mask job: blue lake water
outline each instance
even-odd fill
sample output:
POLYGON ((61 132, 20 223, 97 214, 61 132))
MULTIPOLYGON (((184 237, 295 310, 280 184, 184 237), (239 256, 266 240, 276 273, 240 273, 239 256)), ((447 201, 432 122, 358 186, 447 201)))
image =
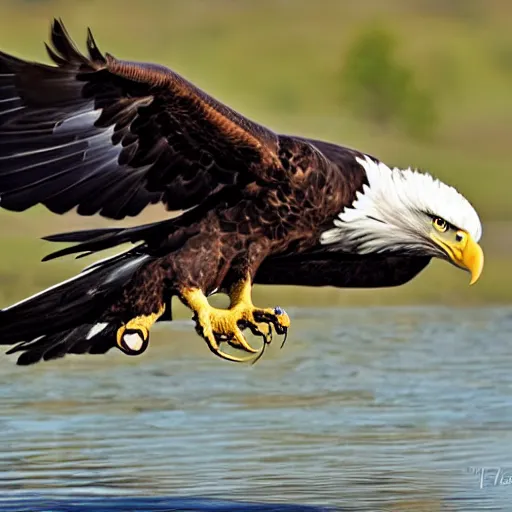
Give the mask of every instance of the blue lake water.
POLYGON ((0 510, 181 510, 252 511, 243 501, 258 504, 254 510, 269 511, 282 504, 357 510, 424 511, 449 510, 512 510, 512 310, 505 308, 463 309, 437 308, 364 308, 358 309, 297 309, 290 311, 293 323, 289 339, 283 350, 274 345, 255 366, 223 362, 210 354, 187 320, 157 327, 148 352, 132 359, 117 352, 102 356, 75 356, 27 368, 15 366, 13 357, 0 356, 0 510))

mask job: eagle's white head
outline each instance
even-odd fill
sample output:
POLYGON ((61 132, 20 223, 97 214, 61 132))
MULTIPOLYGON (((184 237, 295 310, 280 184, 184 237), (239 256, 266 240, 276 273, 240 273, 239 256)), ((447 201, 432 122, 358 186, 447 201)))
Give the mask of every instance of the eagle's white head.
POLYGON ((470 272, 472 284, 480 277, 483 266, 483 253, 478 243, 482 233, 482 226, 476 211, 465 197, 452 187, 447 185, 428 174, 409 169, 390 168, 382 163, 367 157, 356 159, 366 172, 368 182, 350 206, 345 208, 334 222, 335 226, 321 235, 321 244, 332 245, 332 249, 361 254, 391 252, 426 255, 445 259, 470 272))

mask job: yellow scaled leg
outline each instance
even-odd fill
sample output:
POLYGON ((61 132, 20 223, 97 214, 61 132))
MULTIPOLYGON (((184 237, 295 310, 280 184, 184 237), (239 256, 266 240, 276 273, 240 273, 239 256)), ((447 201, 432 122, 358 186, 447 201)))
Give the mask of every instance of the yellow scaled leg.
POLYGON ((280 307, 272 308, 257 308, 253 305, 251 293, 252 289, 250 277, 235 284, 230 291, 230 295, 231 304, 230 309, 238 312, 240 316, 240 320, 256 334, 262 335, 266 338, 271 338, 271 332, 270 325, 273 325, 278 334, 285 334, 290 326, 290 319, 286 312, 280 307), (262 325, 268 332, 264 334, 262 331, 262 325))
POLYGON ((230 309, 219 309, 211 306, 203 292, 198 288, 182 290, 181 297, 184 303, 194 311, 197 332, 204 338, 212 352, 224 359, 237 362, 242 362, 259 359, 267 345, 271 340, 271 324, 279 334, 286 334, 290 323, 289 316, 280 308, 270 309, 260 309, 253 306, 251 298, 251 280, 247 279, 239 282, 231 289, 229 294, 231 301, 230 309), (219 346, 219 342, 227 341, 232 346, 253 354, 257 354, 256 358, 252 357, 240 358, 223 352, 219 346), (243 335, 242 330, 247 327, 255 334, 263 337, 265 342, 261 350, 257 350, 250 346, 243 335))
POLYGON ((116 334, 116 342, 119 348, 128 355, 138 355, 145 351, 149 342, 149 333, 150 329, 157 320, 165 311, 165 305, 162 305, 157 312, 147 315, 143 315, 133 318, 124 325, 119 328, 116 334))

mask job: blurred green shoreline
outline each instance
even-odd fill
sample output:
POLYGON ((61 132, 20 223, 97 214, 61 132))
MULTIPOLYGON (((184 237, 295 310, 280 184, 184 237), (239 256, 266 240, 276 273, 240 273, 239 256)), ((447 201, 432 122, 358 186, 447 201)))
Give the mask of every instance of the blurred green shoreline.
MULTIPOLYGON (((158 0, 144 3, 115 0, 1 0, 0 5, 0 49, 30 59, 47 60, 43 44, 47 40, 50 19, 61 16, 78 45, 84 47, 86 26, 91 26, 100 48, 121 58, 156 62, 170 67, 233 108, 276 131, 329 140, 369 152, 391 165, 420 167, 458 188, 475 206, 483 219, 486 262, 481 280, 470 289, 468 275, 442 262, 434 262, 413 281, 399 288, 376 290, 347 290, 280 287, 256 287, 256 301, 286 305, 334 305, 451 304, 455 306, 510 303, 512 279, 508 266, 512 259, 512 213, 511 188, 512 91, 512 3, 502 0, 470 0, 446 2, 439 0, 363 0, 359 2, 326 0, 271 1, 193 0, 187 2, 158 0), (393 35, 397 42, 397 59, 413 71, 418 83, 432 94, 440 120, 433 136, 425 139, 412 138, 395 126, 381 127, 352 114, 342 95, 343 71, 347 53, 361 32, 377 26, 393 35)), ((42 264, 40 259, 56 246, 38 239, 44 234, 116 224, 96 217, 83 219, 73 214, 58 217, 39 207, 21 214, 0 211, 0 306, 4 306, 71 276, 92 260, 88 258, 78 262, 68 258, 42 264)), ((161 209, 152 208, 138 218, 123 222, 134 225, 167 216, 161 209)))

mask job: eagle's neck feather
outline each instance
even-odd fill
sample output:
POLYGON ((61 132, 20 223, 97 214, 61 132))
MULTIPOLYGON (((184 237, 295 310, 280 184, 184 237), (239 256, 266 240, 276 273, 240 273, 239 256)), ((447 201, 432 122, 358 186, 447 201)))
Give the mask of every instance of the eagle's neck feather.
POLYGON ((480 221, 476 212, 467 199, 453 188, 436 179, 429 174, 410 169, 390 168, 381 162, 366 157, 355 159, 365 170, 368 184, 363 185, 362 190, 356 192, 355 200, 338 215, 333 228, 323 233, 320 242, 327 245, 332 244, 333 248, 362 253, 379 252, 393 250, 416 252, 432 246, 426 230, 428 216, 439 216, 456 227, 467 231, 477 242, 480 238, 482 230, 480 221))

